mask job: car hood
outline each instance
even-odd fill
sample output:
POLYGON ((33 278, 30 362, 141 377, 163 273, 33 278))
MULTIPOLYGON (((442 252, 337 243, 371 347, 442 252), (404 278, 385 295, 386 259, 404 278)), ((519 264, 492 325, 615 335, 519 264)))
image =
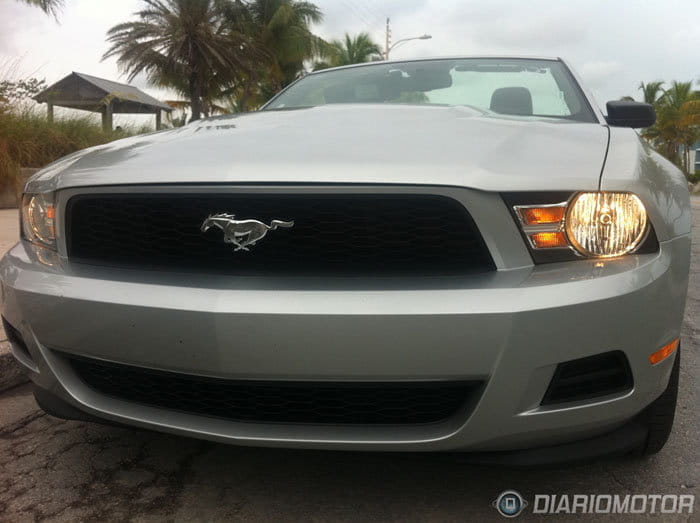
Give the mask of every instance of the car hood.
POLYGON ((552 119, 537 119, 498 116, 462 107, 367 105, 329 105, 314 108, 282 111, 268 111, 202 120, 181 128, 128 138, 75 153, 52 164, 33 176, 27 186, 27 191, 46 191, 72 187, 103 185, 181 183, 301 183, 422 184, 459 186, 495 191, 597 189, 608 140, 608 129, 603 125, 552 119))

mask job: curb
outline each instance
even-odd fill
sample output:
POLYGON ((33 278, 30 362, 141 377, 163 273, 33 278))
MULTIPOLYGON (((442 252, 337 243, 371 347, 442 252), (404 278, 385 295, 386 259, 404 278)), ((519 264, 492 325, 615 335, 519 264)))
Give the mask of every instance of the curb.
POLYGON ((0 393, 17 386, 28 382, 29 380, 19 364, 15 360, 11 353, 8 340, 4 340, 0 342, 0 393))

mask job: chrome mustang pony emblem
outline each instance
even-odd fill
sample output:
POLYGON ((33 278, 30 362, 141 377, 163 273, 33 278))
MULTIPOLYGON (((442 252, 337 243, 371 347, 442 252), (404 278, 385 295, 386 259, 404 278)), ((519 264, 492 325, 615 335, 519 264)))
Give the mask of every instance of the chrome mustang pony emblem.
POLYGON ((235 215, 231 214, 220 213, 208 216, 201 225, 201 231, 206 232, 212 227, 217 227, 224 232, 224 242, 236 246, 234 252, 241 251, 249 251, 249 246, 253 246, 267 235, 268 231, 274 230, 278 228, 290 228, 294 226, 294 221, 289 221, 273 220, 269 226, 262 222, 255 220, 235 220, 235 215))

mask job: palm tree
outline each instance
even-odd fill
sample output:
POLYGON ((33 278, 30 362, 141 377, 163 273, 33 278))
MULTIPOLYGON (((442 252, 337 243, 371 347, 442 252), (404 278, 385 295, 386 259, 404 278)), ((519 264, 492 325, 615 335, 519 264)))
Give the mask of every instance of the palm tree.
POLYGON ((646 84, 643 82, 640 83, 639 88, 643 94, 643 101, 649 104, 656 105, 662 95, 663 96, 664 91, 663 87, 664 81, 654 81, 646 84))
POLYGON ((329 67, 342 66, 382 59, 381 58, 381 50, 378 44, 374 43, 368 33, 362 32, 353 37, 350 34, 346 33, 343 41, 339 40, 335 40, 331 42, 330 60, 322 62, 317 62, 314 66, 315 71, 329 67))
POLYGON ((112 44, 102 59, 116 56, 120 67, 128 74, 128 79, 132 80, 141 73, 147 74, 150 82, 156 85, 167 86, 186 93, 191 105, 191 121, 201 118, 203 100, 210 96, 214 86, 229 84, 238 76, 250 70, 252 62, 259 56, 250 37, 245 34, 224 15, 233 7, 241 8, 243 4, 236 0, 143 0, 147 6, 136 14, 137 20, 116 25, 107 32, 107 40, 112 44))
POLYGON ((678 82, 674 81, 665 93, 661 101, 662 107, 662 123, 667 118, 671 118, 675 125, 675 134, 679 145, 678 152, 681 156, 680 160, 681 166, 686 173, 690 173, 690 149, 700 138, 700 91, 693 91, 692 82, 678 82))
POLYGON ((654 126, 645 130, 642 135, 655 145, 659 151, 682 168, 686 174, 690 172, 689 150, 700 137, 700 92, 693 91, 692 82, 680 82, 674 81, 669 88, 656 101, 657 122, 654 126))
POLYGON ((23 2, 31 6, 38 7, 43 10, 47 14, 53 15, 56 18, 58 13, 64 4, 64 0, 20 0, 23 2))
POLYGON ((292 0, 251 0, 247 5, 250 14, 251 32, 257 35, 258 44, 269 53, 270 58, 263 71, 258 71, 248 79, 250 83, 257 84, 270 95, 294 81, 304 72, 304 63, 327 52, 328 44, 311 31, 311 25, 319 23, 324 19, 320 9, 311 2, 292 0))
POLYGON ((663 98, 659 101, 664 105, 667 105, 679 109, 686 103, 694 98, 698 93, 693 90, 692 81, 684 82, 673 81, 670 88, 664 92, 663 98))
MULTIPOLYGON (((662 81, 655 81, 647 83, 641 82, 637 88, 643 92, 643 102, 656 106, 664 92, 663 86, 664 82, 662 81)), ((627 101, 635 101, 634 97, 628 95, 620 98, 620 100, 627 101)))

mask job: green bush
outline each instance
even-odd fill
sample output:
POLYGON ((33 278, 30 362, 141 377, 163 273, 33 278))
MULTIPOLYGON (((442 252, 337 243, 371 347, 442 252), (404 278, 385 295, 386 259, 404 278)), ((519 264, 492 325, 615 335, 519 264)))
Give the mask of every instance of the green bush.
POLYGON ((100 125, 88 116, 74 116, 58 119, 51 123, 47 121, 46 116, 31 110, 10 110, 0 113, 0 186, 5 187, 9 184, 16 183, 20 167, 29 167, 40 168, 66 155, 84 148, 109 142, 119 138, 148 131, 148 129, 129 129, 109 132, 105 132, 100 125))

